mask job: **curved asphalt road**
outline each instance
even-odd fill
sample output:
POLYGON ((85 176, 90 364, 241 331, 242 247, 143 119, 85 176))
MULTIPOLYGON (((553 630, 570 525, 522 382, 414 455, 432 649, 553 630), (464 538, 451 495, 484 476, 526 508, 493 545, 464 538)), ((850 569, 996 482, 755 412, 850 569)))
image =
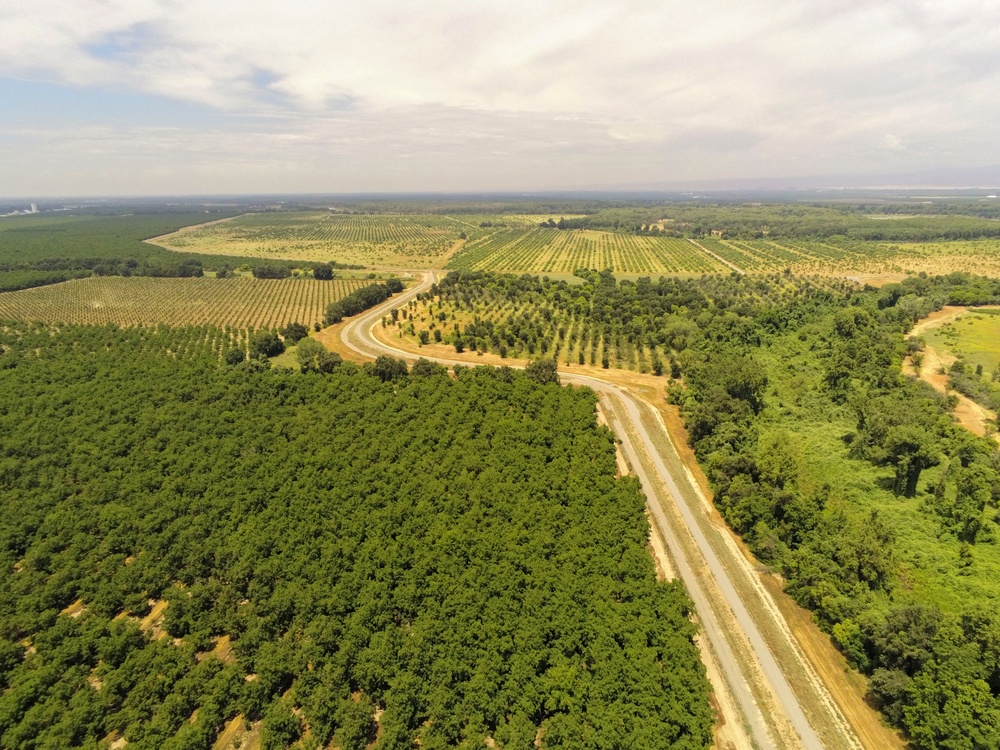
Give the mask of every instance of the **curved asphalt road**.
MULTIPOLYGON (((760 671, 769 682, 789 723, 799 735, 801 746, 810 750, 821 750, 824 746, 808 721, 798 700, 719 558, 708 541, 662 459, 641 419, 642 410, 655 412, 652 406, 639 400, 622 388, 589 376, 560 372, 562 382, 586 385, 598 393, 620 422, 629 422, 656 473, 651 478, 643 468, 639 453, 626 428, 617 431, 629 461, 637 473, 646 493, 649 506, 677 565, 678 573, 694 603, 699 620, 748 725, 754 742, 762 750, 776 749, 775 741, 748 686, 748 680, 725 635, 725 629, 714 614, 705 582, 695 572, 695 568, 708 569, 756 657, 760 671), (654 481, 668 490, 703 557, 703 561, 690 561, 652 488, 654 481)), ((411 360, 418 359, 414 354, 393 348, 375 339, 371 332, 388 311, 429 289, 436 279, 434 270, 425 273, 422 281, 384 303, 356 317, 340 332, 344 345, 367 358, 386 354, 411 360)), ((446 366, 470 363, 444 359, 429 358, 446 366)))

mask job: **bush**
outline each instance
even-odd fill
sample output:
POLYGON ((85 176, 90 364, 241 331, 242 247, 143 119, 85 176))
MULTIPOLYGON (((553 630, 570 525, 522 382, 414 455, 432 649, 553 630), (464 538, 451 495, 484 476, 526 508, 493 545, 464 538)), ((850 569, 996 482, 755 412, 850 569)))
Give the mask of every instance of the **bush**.
POLYGON ((291 271, 287 266, 269 265, 254 266, 252 271, 254 278, 261 279, 282 279, 291 277, 291 271))
POLYGON ((302 339, 308 336, 308 328, 298 322, 294 322, 287 325, 281 332, 282 337, 287 341, 290 341, 293 345, 298 343, 302 339))
POLYGON ((530 363, 525 370, 527 377, 543 385, 552 383, 559 384, 560 380, 557 371, 557 362, 553 359, 542 359, 530 363))
POLYGON ((314 267, 313 270, 313 275, 316 280, 332 280, 334 277, 333 267, 329 264, 322 264, 314 267))
POLYGON ((296 357, 302 373, 311 371, 327 373, 331 372, 343 362, 340 355, 326 350, 321 343, 314 339, 306 338, 299 345, 296 350, 296 357))
POLYGON ((231 366, 238 365, 246 359, 246 355, 243 349, 231 349, 226 353, 225 360, 227 364, 231 366))
POLYGON ((284 344, 274 331, 265 330, 254 333, 250 340, 250 350, 255 356, 270 357, 276 356, 284 352, 284 344))

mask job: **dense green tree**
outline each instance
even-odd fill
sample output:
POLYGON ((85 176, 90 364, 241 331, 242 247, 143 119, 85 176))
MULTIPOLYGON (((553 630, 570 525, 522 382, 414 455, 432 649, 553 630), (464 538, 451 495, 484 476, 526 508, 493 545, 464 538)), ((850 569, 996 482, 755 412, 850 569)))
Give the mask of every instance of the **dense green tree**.
POLYGON ((237 365, 245 361, 246 357, 246 352, 240 348, 234 348, 227 351, 225 358, 226 363, 232 366, 237 365))
POLYGON ((275 332, 268 330, 262 330, 254 333, 250 339, 250 349, 252 354, 261 357, 271 357, 276 356, 284 351, 284 344, 275 332))
POLYGON ((281 330, 281 335, 283 339, 293 345, 297 344, 299 341, 307 336, 309 332, 307 327, 297 322, 293 322, 288 324, 285 328, 281 330))
POLYGON ((399 359, 362 369, 345 363, 324 378, 304 375, 254 360, 231 368, 220 363, 218 349, 194 346, 213 334, 203 329, 121 329, 5 324, 0 330, 0 430, 5 458, 0 459, 4 509, 0 526, 0 746, 14 748, 94 746, 112 730, 136 748, 209 748, 224 724, 238 714, 265 724, 263 742, 281 748, 308 725, 313 746, 364 747, 374 739, 376 707, 387 747, 479 745, 488 737, 530 740, 559 713, 567 743, 578 726, 594 726, 593 746, 704 748, 711 740, 711 712, 688 602, 678 583, 659 583, 645 547, 649 531, 638 481, 615 477, 614 446, 608 432, 595 429, 593 393, 543 386, 512 369, 464 368, 453 381, 425 362, 408 374, 399 359), (140 627, 151 600, 169 602, 162 618, 140 627), (226 664, 211 652, 226 636, 236 661, 226 664), (78 616, 58 613, 73 603, 78 616))
POLYGON ((560 381, 557 369, 557 362, 553 359, 542 359, 531 362, 526 368, 525 373, 527 377, 542 385, 551 384, 559 384, 560 381))
POLYGON ((293 713, 286 701, 280 699, 273 702, 264 717, 262 726, 261 739, 261 750, 283 750, 289 747, 298 740, 302 733, 301 722, 293 713))
POLYGON ((312 270, 314 278, 320 280, 332 280, 334 277, 334 268, 329 264, 319 264, 314 266, 312 270))
POLYGON ((291 268, 283 265, 271 264, 259 264, 252 268, 253 277, 259 279, 282 279, 291 277, 291 268))

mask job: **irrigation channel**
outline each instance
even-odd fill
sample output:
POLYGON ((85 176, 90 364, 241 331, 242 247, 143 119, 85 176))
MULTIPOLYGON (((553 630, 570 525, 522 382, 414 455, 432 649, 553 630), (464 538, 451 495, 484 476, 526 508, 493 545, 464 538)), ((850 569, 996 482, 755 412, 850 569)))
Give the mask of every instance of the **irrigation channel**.
MULTIPOLYGON (((701 653, 715 665, 708 665, 718 703, 733 705, 738 715, 725 717, 730 738, 720 744, 772 750, 826 748, 860 750, 863 746, 796 642, 776 604, 731 536, 711 518, 708 502, 679 457, 656 409, 623 387, 589 376, 560 371, 562 383, 586 386, 595 391, 632 468, 642 484, 651 518, 666 544, 673 566, 689 593, 708 648, 701 653)), ((378 341, 372 331, 389 311, 429 288, 437 279, 435 272, 412 271, 413 276, 424 278, 387 302, 354 318, 340 332, 344 345, 369 359, 385 354, 414 361, 418 356, 378 341)), ((431 359, 446 366, 469 363, 439 358, 431 359)))

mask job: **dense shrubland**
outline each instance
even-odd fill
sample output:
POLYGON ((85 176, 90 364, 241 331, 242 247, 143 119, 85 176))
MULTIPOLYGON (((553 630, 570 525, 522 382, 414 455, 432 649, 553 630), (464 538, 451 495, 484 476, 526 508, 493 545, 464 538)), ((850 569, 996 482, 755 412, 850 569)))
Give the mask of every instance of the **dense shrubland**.
POLYGON ((592 392, 541 384, 554 378, 546 367, 524 375, 506 369, 464 368, 453 381, 436 365, 383 358, 363 368, 334 361, 297 372, 270 369, 260 359, 219 358, 230 333, 205 329, 63 327, 7 323, 0 332, 0 745, 11 748, 91 747, 112 731, 136 748, 210 748, 224 722, 239 714, 262 723, 263 746, 366 748, 378 730, 379 748, 481 746, 488 736, 505 748, 561 747, 702 748, 711 740, 707 685, 692 640, 688 601, 679 584, 657 582, 646 546, 645 502, 635 479, 616 479, 612 436, 595 422, 592 392), (159 629, 139 622, 156 600, 169 602, 159 629), (232 637, 235 660, 208 655, 223 635, 232 637))
POLYGON ((643 348, 647 361, 656 362, 685 420, 692 444, 713 487, 717 507, 759 558, 785 577, 788 592, 811 611, 856 667, 871 676, 870 699, 921 748, 987 748, 1000 746, 1000 556, 997 549, 1000 461, 994 442, 968 434, 948 415, 949 401, 925 384, 901 374, 906 333, 915 321, 945 304, 983 304, 1000 302, 1000 282, 958 274, 941 278, 914 277, 882 289, 786 276, 616 281, 609 273, 581 272, 584 284, 477 273, 450 273, 413 313, 455 310, 474 321, 450 335, 489 349, 521 340, 517 353, 555 349, 579 347, 568 331, 582 331, 583 352, 614 352, 619 341, 643 348))

